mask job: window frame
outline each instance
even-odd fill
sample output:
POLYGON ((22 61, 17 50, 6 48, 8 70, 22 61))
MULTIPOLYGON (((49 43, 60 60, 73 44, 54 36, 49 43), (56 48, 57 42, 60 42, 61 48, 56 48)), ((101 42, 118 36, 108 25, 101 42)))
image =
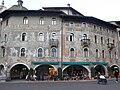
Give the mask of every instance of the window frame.
POLYGON ((74 41, 74 34, 72 32, 69 36, 69 41, 72 42, 74 41))
POLYGON ((51 51, 51 56, 52 58, 56 58, 57 56, 57 49, 56 48, 52 48, 51 51))
POLYGON ((70 48, 69 53, 70 51, 69 55, 71 58, 75 57, 75 49, 74 48, 70 48))
POLYGON ((56 17, 55 19, 53 16, 51 24, 54 26, 55 25, 57 25, 56 17))
POLYGON ((84 58, 90 57, 89 56, 89 52, 88 48, 85 48, 83 50, 83 54, 84 58), (84 50, 86 49, 86 51, 84 50))
POLYGON ((20 50, 20 57, 26 57, 26 48, 22 47, 20 50), (21 50, 24 49, 24 51, 21 50))
POLYGON ((40 46, 40 48, 38 48, 37 52, 37 56, 41 58, 43 57, 43 50, 40 46), (40 52, 39 54, 39 50, 41 50, 40 52))
POLYGON ((23 24, 26 25, 29 23, 28 17, 24 17, 23 20, 23 24))
POLYGON ((38 34, 38 41, 44 41, 45 37, 44 33, 40 32, 38 34))
POLYGON ((44 23, 44 17, 40 17, 39 19, 39 23, 40 25, 44 25, 45 21, 44 23))
POLYGON ((27 41, 27 33, 25 32, 24 31, 21 35, 21 41, 27 41), (24 36, 24 34, 25 34, 25 35, 24 36))

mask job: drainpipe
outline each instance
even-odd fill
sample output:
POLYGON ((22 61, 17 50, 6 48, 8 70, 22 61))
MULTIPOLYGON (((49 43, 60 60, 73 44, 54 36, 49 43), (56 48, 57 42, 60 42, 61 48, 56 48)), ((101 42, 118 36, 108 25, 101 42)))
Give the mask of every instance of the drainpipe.
POLYGON ((61 22, 61 50, 60 48, 61 52, 61 56, 58 69, 58 76, 61 81, 62 79, 63 73, 62 68, 63 56, 63 19, 61 22))

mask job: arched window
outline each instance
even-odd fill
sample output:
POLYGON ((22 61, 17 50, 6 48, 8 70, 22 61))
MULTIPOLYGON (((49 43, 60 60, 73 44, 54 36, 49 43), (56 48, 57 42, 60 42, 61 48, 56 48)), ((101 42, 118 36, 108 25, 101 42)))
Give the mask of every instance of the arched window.
POLYGON ((84 22, 82 23, 82 27, 86 28, 84 27, 86 27, 86 23, 84 22))
POLYGON ((56 33, 52 33, 52 39, 56 39, 56 33))
POLYGON ((8 26, 9 20, 7 18, 6 22, 6 26, 8 26))
POLYGON ((102 58, 105 58, 105 53, 103 49, 102 52, 102 58))
POLYGON ((57 52, 55 48, 52 48, 51 57, 56 57, 57 52))
POLYGON ((87 34, 84 34, 83 37, 83 39, 87 39, 87 34))
POLYGON ((84 50, 84 57, 88 57, 88 49, 86 47, 84 50))
POLYGON ((73 22, 69 22, 69 26, 70 28, 74 28, 75 27, 75 23, 73 22))
POLYGON ((39 22, 40 25, 43 25, 44 23, 44 18, 42 17, 40 17, 39 22))
POLYGON ((72 41, 70 42, 74 41, 74 34, 72 32, 69 37, 69 41, 72 41))
POLYGON ((95 43, 97 43, 97 36, 95 34, 95 43))
POLYGON ((74 48, 71 48, 70 51, 70 57, 74 57, 74 48))
POLYGON ((43 52, 42 48, 39 48, 38 51, 38 57, 43 57, 43 52))
POLYGON ((28 24, 28 19, 29 18, 25 17, 23 19, 23 24, 28 24))
POLYGON ((38 41, 44 41, 44 33, 39 33, 38 39, 40 40, 38 41))
POLYGON ((117 55, 115 51, 115 55, 114 58, 117 59, 117 55))
POLYGON ((22 33, 22 41, 26 41, 26 33, 22 33))
POLYGON ((56 25, 57 23, 56 22, 56 18, 52 18, 52 25, 56 25))
POLYGON ((25 57, 25 48, 21 48, 21 57, 25 57))
POLYGON ((109 43, 109 37, 107 40, 107 43, 109 43))
POLYGON ((96 50, 96 58, 100 57, 99 56, 99 52, 97 48, 96 50))
POLYGON ((115 40, 113 40, 113 44, 115 45, 115 40))
POLYGON ((103 44, 103 37, 101 37, 101 44, 103 44))

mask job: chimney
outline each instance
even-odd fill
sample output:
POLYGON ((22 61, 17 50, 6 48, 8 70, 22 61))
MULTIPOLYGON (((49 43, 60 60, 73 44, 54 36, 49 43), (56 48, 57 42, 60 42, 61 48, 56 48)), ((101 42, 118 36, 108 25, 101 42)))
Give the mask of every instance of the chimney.
POLYGON ((22 6, 23 2, 22 0, 19 0, 17 1, 19 6, 22 6))
POLYGON ((67 4, 68 7, 70 7, 70 4, 67 4))
POLYGON ((2 5, 4 6, 4 0, 2 1, 2 5))

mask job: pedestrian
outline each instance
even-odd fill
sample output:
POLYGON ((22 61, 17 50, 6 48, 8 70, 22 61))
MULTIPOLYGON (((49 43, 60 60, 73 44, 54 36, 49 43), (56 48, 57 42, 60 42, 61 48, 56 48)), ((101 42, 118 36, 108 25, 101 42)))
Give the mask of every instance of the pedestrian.
POLYGON ((20 79, 23 79, 23 72, 21 70, 20 75, 20 79))
POLYGON ((118 82, 118 80, 119 70, 117 68, 114 72, 114 77, 116 78, 116 82, 118 82))

